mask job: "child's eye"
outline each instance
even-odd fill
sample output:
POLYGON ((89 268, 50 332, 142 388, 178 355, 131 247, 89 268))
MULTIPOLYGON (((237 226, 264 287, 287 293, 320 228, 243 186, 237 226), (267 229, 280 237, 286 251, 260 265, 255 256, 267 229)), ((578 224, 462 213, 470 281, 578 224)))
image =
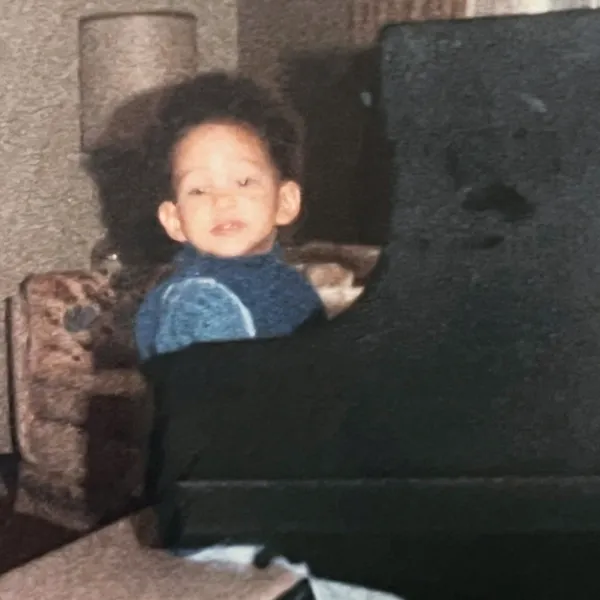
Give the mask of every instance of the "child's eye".
POLYGON ((252 185, 256 182, 254 179, 248 177, 244 178, 243 178, 238 181, 238 185, 241 187, 248 187, 252 185))
POLYGON ((193 188, 189 191, 189 195, 194 196, 200 196, 205 194, 205 191, 199 188, 193 188))

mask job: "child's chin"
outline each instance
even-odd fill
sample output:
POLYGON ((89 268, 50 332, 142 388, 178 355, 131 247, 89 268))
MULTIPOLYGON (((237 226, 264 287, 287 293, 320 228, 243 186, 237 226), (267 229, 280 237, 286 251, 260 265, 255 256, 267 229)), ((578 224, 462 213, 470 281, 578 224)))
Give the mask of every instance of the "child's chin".
POLYGON ((272 243, 264 242, 256 242, 247 239, 243 240, 229 239, 231 240, 223 240, 222 243, 214 244, 209 248, 204 251, 221 258, 233 258, 264 253, 269 251, 272 247, 272 243))
POLYGON ((231 243, 229 244, 224 244, 216 246, 207 250, 208 253, 221 258, 234 258, 247 255, 251 253, 250 247, 246 244, 240 244, 231 243))

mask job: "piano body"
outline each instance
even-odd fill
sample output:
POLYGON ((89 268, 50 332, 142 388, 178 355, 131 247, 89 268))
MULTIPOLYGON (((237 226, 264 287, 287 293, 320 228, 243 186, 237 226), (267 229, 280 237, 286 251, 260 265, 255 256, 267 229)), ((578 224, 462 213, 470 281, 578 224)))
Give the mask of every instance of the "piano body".
POLYGON ((392 156, 392 204, 388 241, 365 293, 350 310, 330 322, 285 339, 194 346, 144 365, 157 391, 149 486, 158 505, 164 543, 191 544, 204 536, 292 534, 347 535, 421 535, 572 534, 600 531, 600 13, 585 10, 541 15, 393 25, 383 31, 380 41, 380 70, 376 104, 392 156))

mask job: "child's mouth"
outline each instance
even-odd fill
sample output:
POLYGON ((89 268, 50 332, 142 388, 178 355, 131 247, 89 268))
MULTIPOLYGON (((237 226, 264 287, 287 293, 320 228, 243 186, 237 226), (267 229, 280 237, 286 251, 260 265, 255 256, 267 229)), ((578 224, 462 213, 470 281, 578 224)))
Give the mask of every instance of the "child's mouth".
POLYGON ((246 227, 245 223, 241 221, 237 220, 230 220, 219 223, 212 228, 211 231, 212 234, 218 236, 224 236, 234 234, 240 231, 246 227))

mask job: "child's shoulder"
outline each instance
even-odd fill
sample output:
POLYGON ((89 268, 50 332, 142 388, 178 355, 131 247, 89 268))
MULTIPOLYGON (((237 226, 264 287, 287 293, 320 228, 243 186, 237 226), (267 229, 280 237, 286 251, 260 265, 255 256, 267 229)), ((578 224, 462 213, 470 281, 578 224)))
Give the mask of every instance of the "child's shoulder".
POLYGON ((225 284, 212 274, 203 275, 198 273, 182 272, 175 271, 161 281, 153 288, 149 292, 147 296, 148 301, 162 304, 167 301, 172 302, 179 300, 186 301, 192 298, 213 297, 218 298, 224 295, 229 295, 231 292, 225 284))
POLYGON ((166 289, 173 285, 178 279, 178 273, 171 270, 170 272, 159 279, 149 288, 145 295, 143 304, 153 303, 163 295, 166 289))

